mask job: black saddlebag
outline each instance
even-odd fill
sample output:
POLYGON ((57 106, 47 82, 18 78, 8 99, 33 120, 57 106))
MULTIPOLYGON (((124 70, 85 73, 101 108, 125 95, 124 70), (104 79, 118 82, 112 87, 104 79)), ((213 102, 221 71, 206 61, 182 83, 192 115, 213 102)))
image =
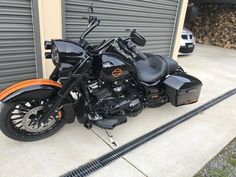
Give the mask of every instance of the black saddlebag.
POLYGON ((202 83, 200 80, 190 75, 184 74, 186 73, 182 73, 178 75, 171 75, 164 81, 166 93, 172 105, 177 106, 179 106, 193 103, 197 102, 200 94, 202 83))

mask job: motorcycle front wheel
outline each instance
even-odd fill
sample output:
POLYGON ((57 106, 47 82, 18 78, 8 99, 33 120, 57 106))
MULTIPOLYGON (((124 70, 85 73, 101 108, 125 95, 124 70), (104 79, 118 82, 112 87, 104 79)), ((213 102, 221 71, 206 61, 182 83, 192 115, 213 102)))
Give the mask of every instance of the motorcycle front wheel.
POLYGON ((0 129, 6 136, 15 140, 22 141, 33 141, 43 139, 50 136, 55 133, 64 126, 65 122, 63 118, 64 113, 63 110, 58 110, 47 120, 41 121, 47 107, 47 104, 50 100, 50 98, 41 97, 43 98, 30 100, 21 100, 16 102, 8 103, 1 103, 0 118, 0 129))

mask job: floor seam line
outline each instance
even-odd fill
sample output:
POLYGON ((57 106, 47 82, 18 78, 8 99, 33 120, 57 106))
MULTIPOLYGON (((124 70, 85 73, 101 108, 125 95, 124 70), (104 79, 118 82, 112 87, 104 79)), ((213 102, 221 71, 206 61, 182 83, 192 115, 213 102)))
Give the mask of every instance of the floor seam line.
POLYGON ((100 139, 107 145, 108 145, 108 147, 112 150, 114 150, 114 148, 104 139, 97 133, 92 129, 90 130, 100 139))
POLYGON ((127 159, 123 156, 122 155, 122 159, 132 166, 133 167, 143 175, 146 177, 148 177, 148 175, 146 174, 132 163, 127 159))
MULTIPOLYGON (((137 170, 139 172, 146 177, 148 177, 148 175, 147 175, 133 164, 123 156, 120 158, 122 159, 127 163, 137 170)), ((107 140, 105 140, 97 133, 92 129, 90 130, 100 139, 107 145, 109 146, 111 150, 115 150, 114 149, 108 142, 105 141, 107 140)))

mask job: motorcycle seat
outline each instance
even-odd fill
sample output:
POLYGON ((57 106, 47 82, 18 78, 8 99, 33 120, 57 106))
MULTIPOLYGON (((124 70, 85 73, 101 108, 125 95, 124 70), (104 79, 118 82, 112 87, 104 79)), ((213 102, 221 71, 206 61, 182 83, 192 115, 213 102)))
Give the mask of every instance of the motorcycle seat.
POLYGON ((170 58, 157 55, 149 54, 145 53, 146 57, 146 59, 144 60, 137 58, 135 60, 134 64, 136 68, 137 72, 137 76, 140 81, 150 84, 154 83, 161 79, 161 78, 174 71, 178 68, 178 66, 177 62, 170 58))

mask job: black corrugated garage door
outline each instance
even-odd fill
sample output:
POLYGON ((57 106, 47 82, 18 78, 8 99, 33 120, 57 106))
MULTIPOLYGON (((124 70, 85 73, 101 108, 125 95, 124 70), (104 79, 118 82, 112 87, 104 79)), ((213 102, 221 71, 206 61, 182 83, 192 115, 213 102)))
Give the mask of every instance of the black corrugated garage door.
POLYGON ((23 80, 37 77, 36 62, 35 58, 36 58, 34 38, 34 33, 32 13, 32 4, 31 0, 0 0, 0 90, 1 90, 12 84, 23 80))
MULTIPOLYGON (((98 27, 89 35, 90 41, 97 43, 109 38, 119 36, 127 36, 130 34, 124 30, 127 29, 136 29, 144 35, 147 40, 147 45, 143 49, 143 51, 152 53, 159 54, 169 55, 171 50, 172 36, 174 31, 176 16, 178 9, 179 0, 118 0, 98 0, 93 2, 95 15, 99 17, 101 20, 100 26, 98 27)), ((64 23, 65 37, 69 39, 76 40, 78 41, 81 34, 87 26, 87 21, 80 18, 83 16, 87 16, 87 6, 93 1, 87 0, 65 0, 65 14, 64 23)))

